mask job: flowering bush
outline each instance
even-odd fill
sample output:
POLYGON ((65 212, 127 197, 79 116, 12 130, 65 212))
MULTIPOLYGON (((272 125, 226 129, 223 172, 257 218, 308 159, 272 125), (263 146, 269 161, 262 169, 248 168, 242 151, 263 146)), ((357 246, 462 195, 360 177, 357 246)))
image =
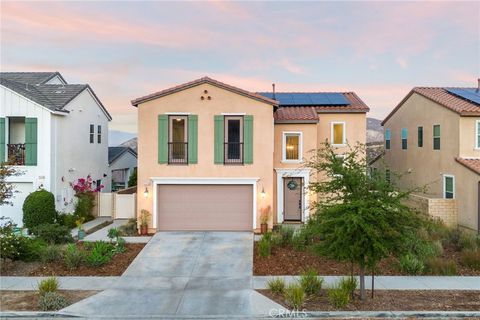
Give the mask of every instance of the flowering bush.
POLYGON ((9 259, 14 260, 19 259, 21 254, 22 248, 22 236, 16 235, 15 236, 13 228, 16 226, 12 221, 13 220, 3 217, 2 218, 0 232, 0 259, 9 259))
POLYGON ((97 185, 94 189, 93 186, 93 180, 89 174, 86 178, 80 178, 75 182, 71 184, 74 191, 78 194, 90 192, 99 192, 105 186, 101 185, 97 185))

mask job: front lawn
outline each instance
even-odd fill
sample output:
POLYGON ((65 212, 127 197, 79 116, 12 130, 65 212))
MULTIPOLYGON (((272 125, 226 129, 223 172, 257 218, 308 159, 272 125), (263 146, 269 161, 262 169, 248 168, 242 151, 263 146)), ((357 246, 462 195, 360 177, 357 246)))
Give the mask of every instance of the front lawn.
MULTIPOLYGON (((364 302, 359 300, 359 293, 355 292, 356 299, 349 302, 346 306, 339 308, 334 308, 328 298, 326 290, 321 290, 319 294, 306 298, 300 309, 308 311, 383 311, 387 310, 392 311, 476 311, 480 310, 479 291, 461 291, 425 290, 421 291, 407 290, 376 290, 374 300, 370 296, 370 291, 367 291, 367 298, 364 302)), ((269 290, 256 290, 259 292, 287 308, 291 308, 282 294, 277 293, 273 293, 269 290)))

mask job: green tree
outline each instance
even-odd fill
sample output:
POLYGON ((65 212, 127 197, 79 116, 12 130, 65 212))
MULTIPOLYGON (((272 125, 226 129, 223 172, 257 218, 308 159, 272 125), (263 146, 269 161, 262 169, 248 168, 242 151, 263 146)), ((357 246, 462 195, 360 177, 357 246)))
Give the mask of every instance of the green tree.
POLYGON ((10 205, 12 204, 10 200, 15 192, 14 184, 7 182, 8 177, 20 175, 21 173, 17 171, 14 167, 7 165, 7 163, 0 162, 0 206, 5 205, 10 205))
POLYGON ((137 185, 137 168, 134 168, 134 169, 132 173, 129 178, 128 183, 128 187, 138 186, 137 185))
POLYGON ((379 172, 372 175, 367 174, 366 160, 364 154, 365 146, 361 144, 349 148, 341 157, 333 147, 325 143, 308 164, 321 178, 310 185, 311 190, 318 193, 319 199, 315 206, 316 215, 311 218, 310 227, 320 240, 315 246, 315 251, 319 254, 359 266, 361 300, 365 299, 365 271, 368 267, 373 271, 381 259, 404 252, 403 246, 407 239, 414 235, 418 226, 419 218, 416 213, 401 202, 414 190, 404 191, 397 189, 393 181, 387 181, 385 175, 379 172))

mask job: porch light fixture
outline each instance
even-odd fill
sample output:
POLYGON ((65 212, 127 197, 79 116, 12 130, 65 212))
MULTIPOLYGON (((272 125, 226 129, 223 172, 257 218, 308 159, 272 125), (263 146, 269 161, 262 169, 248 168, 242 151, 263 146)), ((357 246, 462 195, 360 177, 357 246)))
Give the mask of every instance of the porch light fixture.
POLYGON ((262 190, 260 194, 261 196, 261 198, 265 198, 266 194, 265 189, 264 191, 264 187, 262 187, 262 190))
POLYGON ((148 192, 148 187, 145 187, 145 189, 144 193, 143 193, 145 198, 148 198, 149 190, 148 192))

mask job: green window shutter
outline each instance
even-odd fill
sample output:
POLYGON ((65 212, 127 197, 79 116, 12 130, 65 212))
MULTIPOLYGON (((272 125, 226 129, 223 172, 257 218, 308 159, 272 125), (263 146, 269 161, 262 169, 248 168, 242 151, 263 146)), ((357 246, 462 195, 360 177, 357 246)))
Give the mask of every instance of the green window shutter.
POLYGON ((198 116, 196 115, 189 115, 188 118, 188 163, 191 164, 196 164, 198 161, 198 116))
POLYGON ((0 163, 5 162, 6 158, 5 157, 5 149, 6 145, 5 133, 5 118, 0 118, 0 163))
POLYGON ((253 162, 253 115, 245 115, 244 118, 244 139, 243 144, 244 142, 244 163, 247 164, 252 164, 253 162))
POLYGON ((168 116, 166 115, 158 115, 158 163, 160 164, 164 164, 168 163, 168 116))
POLYGON ((37 165, 37 129, 38 125, 37 118, 25 118, 25 165, 29 166, 33 166, 37 165))
POLYGON ((217 164, 223 164, 224 160, 224 117, 221 115, 215 115, 214 118, 214 163, 217 164))

